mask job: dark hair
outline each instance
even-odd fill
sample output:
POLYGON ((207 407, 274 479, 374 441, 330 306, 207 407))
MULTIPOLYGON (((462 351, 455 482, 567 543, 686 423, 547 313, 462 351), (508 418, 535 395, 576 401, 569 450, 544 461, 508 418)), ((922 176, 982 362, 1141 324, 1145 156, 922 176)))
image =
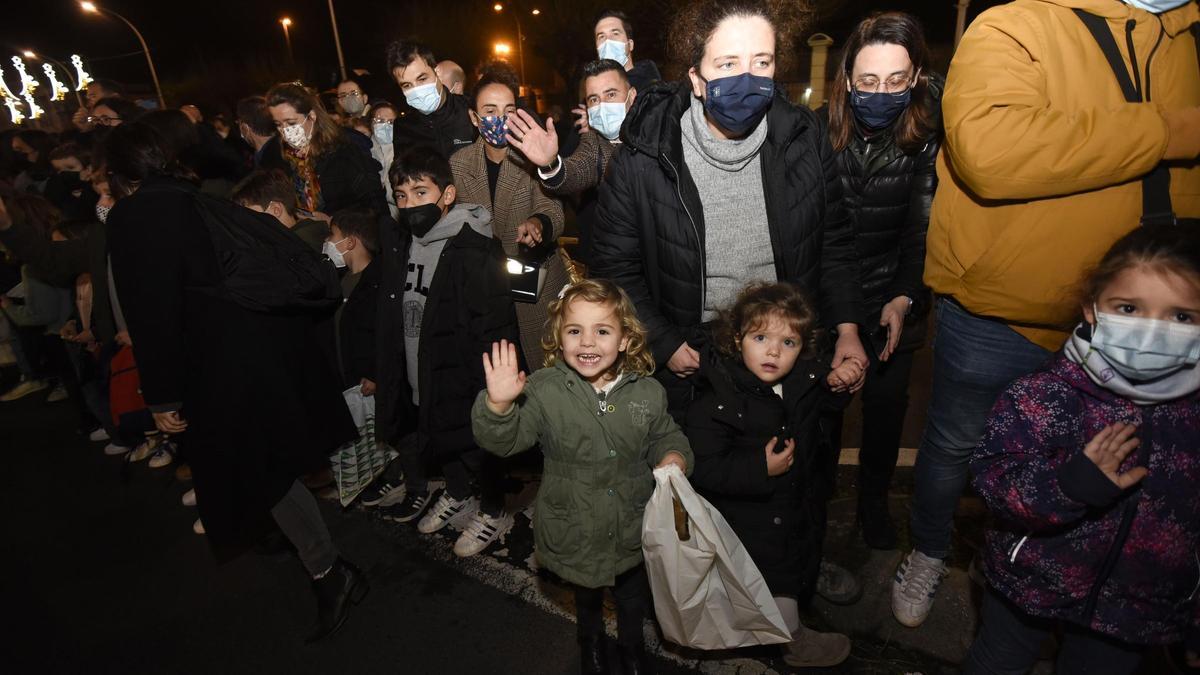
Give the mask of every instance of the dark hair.
POLYGON ((246 124, 252 132, 259 136, 268 137, 275 134, 275 128, 273 120, 269 111, 266 98, 262 96, 252 96, 241 99, 237 104, 236 109, 237 122, 246 124))
POLYGON ((129 100, 119 96, 111 96, 98 100, 92 108, 93 112, 98 107, 103 106, 107 107, 114 112, 123 123, 126 123, 137 120, 145 111, 135 103, 129 100))
POLYGON ((78 159, 83 167, 88 168, 91 162, 91 153, 75 142, 68 142, 56 146, 49 154, 49 160, 57 160, 70 158, 74 158, 78 159))
POLYGON ((378 241, 379 237, 379 231, 378 218, 373 210, 361 208, 348 208, 337 211, 331 217, 332 225, 337 227, 345 237, 355 237, 373 256, 379 253, 378 241))
POLYGON ((114 197, 118 199, 126 197, 133 193, 140 184, 148 178, 161 175, 182 177, 182 172, 168 157, 163 138, 153 127, 139 121, 120 125, 112 128, 105 137, 102 149, 103 163, 108 173, 110 189, 114 197))
POLYGON ((493 63, 486 66, 482 71, 479 79, 472 90, 471 97, 472 108, 476 107, 479 95, 483 89, 489 86, 498 84, 506 87, 513 93, 514 101, 520 98, 519 86, 519 80, 515 72, 505 64, 499 63, 493 63))
POLYGON ((588 62, 584 65, 582 71, 582 78, 586 80, 588 78, 597 76, 607 72, 614 72, 618 73, 621 80, 626 84, 630 84, 627 72, 617 61, 610 59, 599 59, 588 62))
POLYGON ((55 138, 45 131, 36 129, 23 129, 17 132, 16 137, 38 153, 38 158, 35 163, 39 166, 49 166, 49 155, 56 143, 55 138))
POLYGON ((324 108, 316 92, 298 82, 275 84, 265 95, 268 108, 289 103, 300 115, 308 115, 310 111, 315 113, 315 120, 310 145, 310 154, 314 157, 320 156, 340 142, 342 142, 342 130, 324 108))
POLYGON ((620 10, 614 9, 606 9, 597 14, 592 24, 594 30, 596 25, 601 21, 607 18, 615 18, 621 21, 627 39, 633 40, 632 25, 626 13, 620 10))
POLYGON ((52 230, 62 221, 62 212, 47 199, 35 193, 29 192, 16 192, 6 198, 6 202, 13 222, 31 227, 40 233, 42 238, 48 239, 52 230))
POLYGON ((260 169, 251 173, 234 187, 231 198, 236 203, 246 206, 254 206, 265 210, 273 201, 281 204, 289 215, 293 215, 298 205, 297 195, 292 180, 282 171, 278 169, 264 170, 260 169))
POLYGON ((381 100, 371 105, 367 112, 366 117, 369 119, 373 119, 377 112, 382 109, 390 109, 398 117, 400 113, 400 110, 390 102, 381 100))
POLYGON ((100 78, 92 81, 91 86, 97 85, 105 91, 109 97, 122 97, 125 93, 125 88, 119 83, 113 80, 100 78))
POLYGON ((815 349, 818 336, 816 312, 806 293, 797 285, 786 282, 773 283, 761 282, 749 285, 740 292, 732 307, 719 313, 712 327, 714 346, 725 356, 735 356, 741 353, 740 341, 748 332, 761 327, 773 316, 788 322, 801 339, 801 355, 808 355, 815 349))
POLYGON ((407 181, 415 181, 425 178, 429 179, 443 191, 454 182, 453 173, 448 160, 433 149, 422 146, 417 146, 395 156, 393 163, 389 171, 390 184, 394 188, 407 181))
POLYGON ((65 240, 78 240, 86 238, 88 229, 92 226, 92 221, 84 219, 70 219, 58 223, 53 227, 52 232, 58 232, 65 240))
POLYGON ((424 44, 406 40, 399 40, 391 42, 386 49, 386 57, 388 72, 394 75, 394 71, 398 68, 404 70, 415 60, 419 58, 425 61, 431 69, 435 69, 437 62, 431 49, 424 44))
POLYGON ((1136 228, 1113 244, 1094 268, 1089 271, 1080 286, 1079 293, 1081 304, 1089 305, 1097 300, 1104 289, 1123 272, 1133 267, 1148 266, 1158 271, 1175 273, 1187 279, 1196 286, 1200 286, 1200 229, 1183 225, 1143 225, 1136 228))
POLYGON ((670 38, 671 48, 677 61, 688 67, 699 67, 706 47, 716 29, 724 20, 734 17, 759 17, 769 22, 775 31, 777 64, 784 62, 791 51, 792 39, 808 23, 811 13, 808 2, 801 0, 696 0, 686 5, 676 17, 671 27, 670 38))
MULTIPOLYGON (((842 79, 834 83, 835 91, 850 81, 854 63, 860 51, 865 47, 878 44, 895 44, 905 48, 913 65, 916 80, 910 104, 895 122, 893 135, 896 146, 906 153, 918 152, 938 130, 938 106, 930 91, 928 68, 930 58, 921 23, 914 16, 901 12, 886 12, 872 15, 860 22, 851 34, 844 47, 838 72, 842 79)), ((835 151, 841 151, 849 144, 854 132, 854 114, 849 98, 852 94, 847 91, 840 95, 831 95, 829 105, 829 130, 831 143, 835 151)))
POLYGON ((163 150, 165 151, 168 161, 177 161, 183 156, 185 152, 199 144, 200 138, 195 125, 187 115, 178 109, 166 109, 147 112, 138 121, 153 128, 160 136, 163 150))

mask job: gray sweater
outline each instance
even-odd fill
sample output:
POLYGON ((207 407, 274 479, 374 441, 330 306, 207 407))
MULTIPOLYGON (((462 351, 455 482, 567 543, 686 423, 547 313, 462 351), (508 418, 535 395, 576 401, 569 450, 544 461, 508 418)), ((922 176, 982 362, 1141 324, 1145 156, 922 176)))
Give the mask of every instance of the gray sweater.
POLYGON ((706 291, 702 320, 712 320, 719 310, 730 307, 743 287, 752 281, 776 281, 776 272, 766 210, 759 153, 767 134, 767 122, 765 117, 750 135, 742 139, 724 140, 715 138, 707 125, 701 100, 693 97, 691 107, 681 120, 684 161, 696 185, 703 207, 706 291))

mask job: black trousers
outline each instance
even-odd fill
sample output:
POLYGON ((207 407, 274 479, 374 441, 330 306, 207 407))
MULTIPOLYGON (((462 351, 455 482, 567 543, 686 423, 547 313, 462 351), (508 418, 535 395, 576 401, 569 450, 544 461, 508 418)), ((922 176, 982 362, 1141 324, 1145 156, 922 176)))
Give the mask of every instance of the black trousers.
MULTIPOLYGON (((908 390, 915 352, 894 353, 887 363, 880 361, 875 350, 868 346, 869 364, 866 382, 862 391, 862 434, 859 458, 859 498, 887 496, 898 456, 900 441, 909 401, 908 390)), ((842 447, 842 434, 843 412, 827 413, 823 425, 829 434, 830 446, 836 455, 842 447)))
MULTIPOLYGON (((650 592, 644 565, 640 565, 616 577, 612 591, 617 609, 618 645, 633 647, 643 644, 643 623, 647 615, 650 592)), ((576 585, 574 590, 579 637, 595 635, 604 631, 602 606, 605 588, 587 588, 576 585)))
POLYGON ((1004 597, 989 589, 983 600, 981 628, 962 667, 965 675, 1024 675, 1035 665, 1043 643, 1061 625, 1064 635, 1057 658, 1056 675, 1122 675, 1136 671, 1144 654, 1144 647, 1123 642, 1077 625, 1031 616, 1004 597))
POLYGON ((428 491, 428 464, 433 463, 435 471, 440 469, 446 480, 447 493, 454 499, 462 500, 476 493, 480 495, 480 510, 492 517, 500 516, 504 509, 506 467, 503 459, 477 447, 466 451, 442 451, 435 448, 424 434, 417 433, 400 439, 396 444, 399 459, 388 467, 387 477, 393 480, 399 471, 403 472, 405 485, 410 494, 420 494, 428 491))

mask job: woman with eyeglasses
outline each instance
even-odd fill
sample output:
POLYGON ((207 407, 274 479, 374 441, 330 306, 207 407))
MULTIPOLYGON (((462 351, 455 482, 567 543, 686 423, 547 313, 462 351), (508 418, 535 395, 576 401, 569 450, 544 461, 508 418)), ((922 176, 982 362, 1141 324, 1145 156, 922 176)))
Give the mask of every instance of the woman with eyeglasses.
POLYGON ((381 165, 380 178, 386 192, 387 200, 391 214, 395 218, 399 213, 394 201, 393 193, 388 174, 394 159, 394 127, 398 114, 397 110, 394 105, 386 101, 379 101, 372 105, 365 116, 366 121, 370 124, 371 134, 371 156, 381 165))
MULTIPOLYGON (((921 24, 909 14, 890 12, 871 16, 860 23, 847 40, 840 67, 840 86, 823 112, 827 119, 847 209, 852 216, 863 291, 863 341, 870 359, 863 395, 863 428, 859 461, 858 517, 864 542, 876 549, 894 549, 898 538, 888 513, 888 490, 895 465, 908 402, 908 387, 914 352, 924 343, 930 295, 923 283, 925 239, 936 184, 935 161, 940 147, 941 131, 940 101, 942 78, 928 71, 928 53, 921 24)), ((841 411, 825 419, 834 448, 841 448, 841 411)))

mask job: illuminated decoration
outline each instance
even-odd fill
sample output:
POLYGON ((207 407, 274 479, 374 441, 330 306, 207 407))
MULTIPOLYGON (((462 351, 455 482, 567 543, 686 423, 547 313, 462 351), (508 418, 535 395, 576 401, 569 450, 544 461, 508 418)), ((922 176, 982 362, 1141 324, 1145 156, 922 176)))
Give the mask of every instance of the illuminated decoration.
POLYGON ((84 69, 82 60, 79 55, 72 55, 70 61, 75 68, 77 73, 77 83, 76 91, 82 91, 86 89, 88 85, 94 81, 92 77, 84 69))
POLYGON ((20 101, 15 98, 4 96, 3 101, 4 105, 8 107, 9 113, 14 125, 21 125, 25 117, 20 108, 20 101))
POLYGON ((31 93, 25 93, 23 96, 30 110, 29 119, 37 119, 41 117, 45 111, 43 108, 38 105, 31 93))
POLYGON ((3 76, 3 69, 0 67, 0 98, 2 98, 6 101, 12 99, 16 100, 17 96, 8 88, 3 76))
POLYGON ((57 79, 56 74, 51 64, 43 63, 43 69, 50 83, 51 89, 51 100, 56 101, 64 100, 68 89, 57 79))
POLYGON ((22 85, 20 95, 29 99, 40 84, 33 77, 28 74, 24 63, 19 56, 13 56, 11 60, 20 78, 22 85))

